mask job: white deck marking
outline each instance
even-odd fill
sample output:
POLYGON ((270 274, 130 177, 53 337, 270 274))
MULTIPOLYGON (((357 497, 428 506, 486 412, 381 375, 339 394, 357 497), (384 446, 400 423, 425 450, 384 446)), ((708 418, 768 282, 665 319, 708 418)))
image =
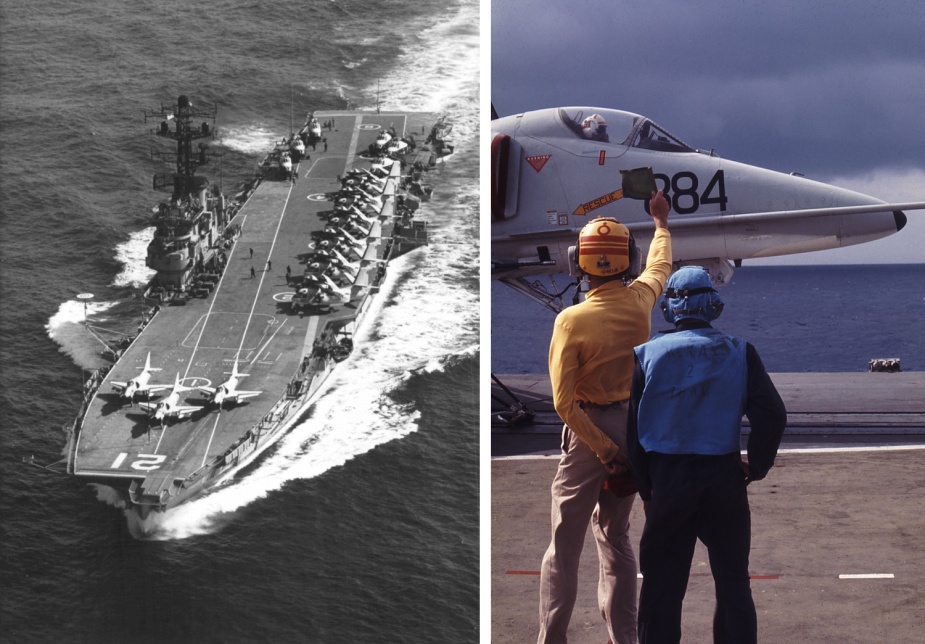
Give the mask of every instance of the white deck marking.
MULTIPOLYGON (((235 357, 240 356, 249 326, 255 310, 257 302, 260 298, 261 294, 262 285, 269 270, 263 270, 258 285, 257 292, 254 298, 245 328, 241 338, 241 342, 235 357)), ((282 209, 280 212, 276 230, 274 234, 272 243, 267 255, 268 259, 271 257, 277 241, 284 215, 286 209, 292 193, 292 185, 291 183, 282 209)))
POLYGON ((211 447, 217 426, 219 420, 221 415, 221 406, 219 406, 218 412, 216 415, 216 419, 212 429, 206 449, 203 458, 202 462, 201 467, 204 467, 208 459, 209 451, 211 447))
POLYGON ((167 424, 167 418, 165 417, 162 421, 161 431, 159 436, 154 450, 153 451, 154 455, 158 453, 164 436, 166 434, 167 424))
POLYGON ((838 447, 832 448, 792 448, 780 449, 778 453, 831 453, 854 452, 900 451, 919 450, 925 449, 925 445, 887 445, 875 446, 838 447))
POLYGON ((274 332, 267 340, 257 351, 257 356, 248 364, 252 365, 272 341, 277 333, 282 329, 285 324, 287 320, 283 319, 283 321, 279 324, 277 329, 274 332))
POLYGON ((358 126, 362 124, 362 115, 357 115, 353 117, 355 122, 354 126, 352 129, 351 139, 347 151, 346 160, 353 159, 356 155, 356 150, 361 128, 358 126))
POLYGON ((861 573, 857 574, 840 574, 838 579, 894 579, 895 577, 893 573, 861 573))
MULTIPOLYGON (((217 285, 208 310, 203 321, 200 331, 192 350, 186 370, 184 374, 184 380, 188 375, 188 373, 193 363, 193 360, 199 345, 208 321, 217 300, 225 275, 229 273, 226 266, 222 273, 217 285)), ((239 235, 233 244, 228 255, 229 257, 233 257, 235 252, 240 235, 239 235)), ((288 195, 287 197, 287 203, 288 201, 288 195)), ((259 286, 258 288, 258 294, 259 292, 259 286)), ((242 345, 243 343, 243 337, 242 339, 242 345)), ((261 278, 262 281, 263 276, 261 278)), ((251 313, 253 313, 252 309, 251 313)), ((245 332, 246 334, 246 327, 245 332)))

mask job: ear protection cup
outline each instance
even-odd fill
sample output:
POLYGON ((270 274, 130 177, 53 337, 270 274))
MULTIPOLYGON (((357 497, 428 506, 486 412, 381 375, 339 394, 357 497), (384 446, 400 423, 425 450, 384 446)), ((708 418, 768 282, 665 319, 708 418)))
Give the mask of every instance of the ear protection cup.
POLYGON ((724 302, 718 293, 713 289, 712 282, 708 272, 700 266, 684 266, 674 273, 669 279, 665 294, 659 301, 659 306, 666 321, 672 324, 684 318, 696 318, 707 322, 711 322, 720 316, 724 308, 724 302))

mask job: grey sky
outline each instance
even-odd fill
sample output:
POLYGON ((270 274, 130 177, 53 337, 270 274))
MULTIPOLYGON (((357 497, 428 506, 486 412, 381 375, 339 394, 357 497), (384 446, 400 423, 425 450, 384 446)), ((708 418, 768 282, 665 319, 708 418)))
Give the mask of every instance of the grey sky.
MULTIPOLYGON (((807 177, 847 187, 889 201, 925 201, 925 5, 915 1, 795 0, 764 2, 721 0, 625 0, 609 1, 493 0, 491 12, 491 98, 500 115, 563 105, 610 107, 645 114, 695 148, 715 149, 719 156, 784 172, 800 171, 807 177)), ((925 261, 925 211, 909 211, 910 224, 902 232, 876 244, 799 256, 790 262, 925 261)))

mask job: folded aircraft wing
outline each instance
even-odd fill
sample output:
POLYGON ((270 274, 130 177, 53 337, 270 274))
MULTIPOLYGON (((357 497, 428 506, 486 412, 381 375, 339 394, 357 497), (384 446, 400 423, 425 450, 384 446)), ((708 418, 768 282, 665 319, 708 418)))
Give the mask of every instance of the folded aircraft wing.
POLYGON ((191 415, 196 412, 200 411, 203 408, 196 406, 179 406, 170 411, 170 413, 178 418, 183 418, 191 415))

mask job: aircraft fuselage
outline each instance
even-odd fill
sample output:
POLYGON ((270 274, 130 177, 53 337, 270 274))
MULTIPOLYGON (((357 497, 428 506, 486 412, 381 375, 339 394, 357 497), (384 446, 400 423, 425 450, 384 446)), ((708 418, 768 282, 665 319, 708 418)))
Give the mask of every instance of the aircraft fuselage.
POLYGON ((881 201, 859 193, 791 175, 724 159, 712 153, 693 149, 645 117, 615 110, 574 107, 539 110, 492 121, 492 277, 509 278, 541 273, 568 273, 567 254, 583 224, 599 216, 614 217, 629 227, 641 247, 646 248, 655 229, 648 213, 648 202, 623 197, 620 171, 646 166, 653 168, 657 188, 663 191, 671 206, 669 225, 675 262, 710 259, 739 260, 829 249, 874 240, 896 232, 906 223, 905 215, 881 201), (581 125, 593 114, 607 125, 590 132, 581 125), (866 206, 874 212, 851 213, 851 207, 866 206))

